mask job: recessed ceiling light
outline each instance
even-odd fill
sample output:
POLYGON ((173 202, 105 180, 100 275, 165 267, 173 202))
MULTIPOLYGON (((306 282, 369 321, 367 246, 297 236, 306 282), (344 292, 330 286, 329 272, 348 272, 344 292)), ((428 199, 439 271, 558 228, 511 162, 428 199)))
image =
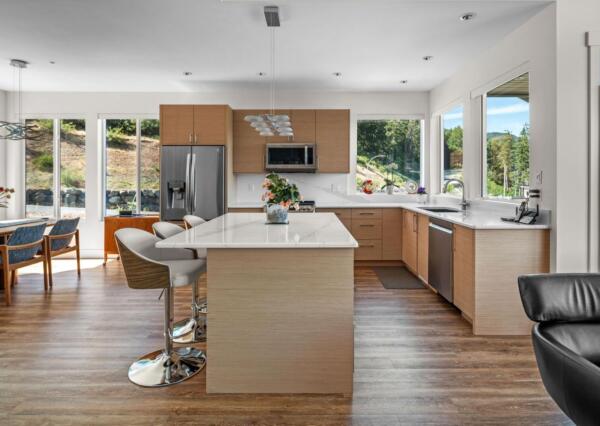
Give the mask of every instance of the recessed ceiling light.
POLYGON ((403 84, 403 85, 408 83, 408 80, 400 80, 400 83, 403 84))
POLYGON ((477 15, 476 13, 472 12, 467 12, 460 16, 460 20, 463 21, 470 21, 474 19, 477 15))
POLYGON ((340 72, 335 72, 334 71, 333 76, 337 77, 341 77, 342 73, 340 72))
POLYGON ((433 58, 433 56, 427 55, 428 56, 424 56, 422 59, 425 61, 431 61, 433 58))
POLYGON ((50 60, 49 63, 50 64, 54 65, 55 63, 55 61, 54 60, 50 60))
POLYGON ((192 75, 192 72, 186 71, 187 72, 183 72, 184 77, 185 76, 189 76, 192 75))
POLYGON ((258 76, 262 77, 266 76, 266 73, 264 72, 260 72, 259 71, 258 76))

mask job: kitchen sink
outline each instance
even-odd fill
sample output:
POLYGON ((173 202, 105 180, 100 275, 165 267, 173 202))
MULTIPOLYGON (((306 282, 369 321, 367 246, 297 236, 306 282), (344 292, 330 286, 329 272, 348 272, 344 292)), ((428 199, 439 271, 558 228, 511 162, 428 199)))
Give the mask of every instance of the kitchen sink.
POLYGON ((432 207, 419 207, 420 209, 425 210, 430 212, 441 213, 457 213, 461 212, 461 210, 454 208, 450 207, 446 207, 438 206, 440 207, 434 206, 430 206, 432 207))

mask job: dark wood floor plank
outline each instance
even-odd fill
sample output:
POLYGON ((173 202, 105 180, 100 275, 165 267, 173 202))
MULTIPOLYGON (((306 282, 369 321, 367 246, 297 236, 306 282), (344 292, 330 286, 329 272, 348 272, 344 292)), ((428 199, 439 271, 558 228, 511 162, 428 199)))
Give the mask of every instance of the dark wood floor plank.
MULTIPOLYGON (((407 424, 447 425, 546 425, 571 424, 547 395, 541 384, 529 337, 475 337, 457 310, 428 290, 385 290, 371 268, 357 268, 355 275, 355 390, 353 396, 332 395, 206 395, 205 371, 185 383, 169 388, 147 389, 136 387, 127 380, 127 368, 136 357, 161 347, 163 305, 158 291, 135 291, 127 288, 119 263, 113 260, 104 268, 92 261, 84 261, 81 281, 72 270, 55 273, 54 289, 45 295, 41 277, 34 266, 22 275, 13 295, 13 307, 0 306, 0 424, 22 425, 41 424, 153 425, 194 424, 384 425, 407 424)), ((182 318, 188 313, 190 289, 178 289, 176 297, 177 318, 182 318)), ((75 262, 58 260, 56 270, 64 269, 75 262)))

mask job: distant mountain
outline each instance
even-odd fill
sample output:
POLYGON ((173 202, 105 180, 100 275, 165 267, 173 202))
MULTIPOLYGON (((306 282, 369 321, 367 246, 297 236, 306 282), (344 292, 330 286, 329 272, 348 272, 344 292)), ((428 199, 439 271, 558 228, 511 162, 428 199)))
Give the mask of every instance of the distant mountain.
MULTIPOLYGON (((502 137, 502 138, 506 137, 507 132, 488 132, 487 135, 487 139, 488 141, 502 137)), ((511 134, 512 140, 515 141, 517 140, 517 136, 511 134)))

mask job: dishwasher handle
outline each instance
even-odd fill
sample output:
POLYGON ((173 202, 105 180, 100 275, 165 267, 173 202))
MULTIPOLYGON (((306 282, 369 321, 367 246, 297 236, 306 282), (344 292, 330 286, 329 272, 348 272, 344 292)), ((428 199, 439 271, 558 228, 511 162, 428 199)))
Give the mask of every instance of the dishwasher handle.
POLYGON ((453 234, 453 230, 448 228, 443 227, 430 222, 429 225, 429 227, 434 229, 451 235, 453 234))

